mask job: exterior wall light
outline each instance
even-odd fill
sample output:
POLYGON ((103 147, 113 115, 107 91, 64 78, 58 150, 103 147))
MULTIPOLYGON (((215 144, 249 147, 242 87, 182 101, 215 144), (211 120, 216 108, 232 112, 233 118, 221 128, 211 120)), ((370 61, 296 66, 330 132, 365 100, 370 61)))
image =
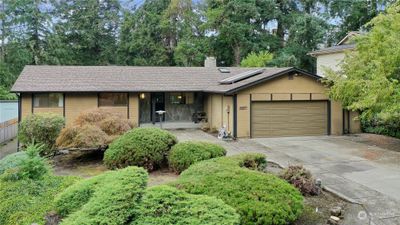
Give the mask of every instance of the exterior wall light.
POLYGON ((140 99, 145 99, 145 93, 141 93, 140 95, 140 99))

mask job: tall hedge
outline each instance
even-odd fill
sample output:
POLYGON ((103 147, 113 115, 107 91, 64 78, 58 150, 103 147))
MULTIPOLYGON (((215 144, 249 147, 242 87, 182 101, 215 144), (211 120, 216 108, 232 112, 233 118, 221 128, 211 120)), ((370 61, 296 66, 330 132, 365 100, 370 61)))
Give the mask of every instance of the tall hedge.
POLYGON ((221 157, 200 162, 193 165, 183 172, 178 180, 170 185, 172 185, 189 193, 213 196, 223 200, 227 204, 233 207, 240 215, 241 224, 260 224, 269 225, 288 224, 294 221, 301 215, 303 207, 303 198, 300 192, 285 181, 271 174, 267 174, 253 169, 262 169, 265 158, 259 154, 252 154, 229 157, 221 157))
POLYGON ((64 118, 60 115, 49 113, 39 113, 37 114, 32 114, 23 119, 19 125, 18 136, 19 141, 24 145, 28 145, 32 143, 44 145, 43 150, 40 154, 47 154, 51 153, 55 146, 55 142, 61 130, 64 126, 64 118))
POLYGON ((127 132, 111 143, 105 153, 104 160, 105 165, 110 168, 121 168, 132 165, 143 167, 150 171, 160 166, 166 159, 168 153, 172 146, 176 144, 177 140, 175 136, 169 132, 158 128, 136 128, 127 132))

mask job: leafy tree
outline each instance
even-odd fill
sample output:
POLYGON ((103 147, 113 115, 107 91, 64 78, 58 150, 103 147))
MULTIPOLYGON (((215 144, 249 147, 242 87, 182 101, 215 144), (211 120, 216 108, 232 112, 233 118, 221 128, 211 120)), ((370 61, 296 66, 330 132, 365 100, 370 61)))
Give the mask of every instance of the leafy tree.
MULTIPOLYGON (((208 0, 206 13, 207 21, 205 25, 209 31, 215 34, 215 36, 212 40, 215 51, 218 58, 226 59, 227 64, 239 65, 241 60, 242 55, 246 55, 249 50, 253 47, 252 39, 259 24, 251 22, 259 12, 261 9, 261 4, 259 4, 254 0, 226 0, 222 1, 216 0, 208 0), (233 57, 227 58, 228 55, 233 55, 233 57)), ((265 1, 259 1, 263 3, 265 1)))
POLYGON ((262 51, 258 53, 252 52, 246 56, 246 58, 241 61, 241 67, 264 67, 272 60, 273 56, 274 55, 266 51, 262 51))
POLYGON ((0 87, 0 100, 16 100, 17 98, 17 97, 14 93, 10 93, 7 89, 1 86, 0 87))
POLYGON ((204 31, 199 27, 202 23, 200 19, 201 15, 199 11, 196 11, 194 3, 190 0, 149 0, 133 12, 126 12, 122 25, 120 46, 119 50, 121 54, 120 59, 120 64, 137 65, 174 65, 199 66, 202 62, 204 58, 204 31))
POLYGON ((315 63, 315 59, 307 55, 307 53, 317 48, 318 44, 322 43, 324 38, 324 34, 326 34, 327 26, 326 22, 320 18, 306 13, 301 13, 294 18, 292 24, 288 30, 288 39, 284 47, 278 51, 277 56, 273 63, 278 66, 293 66, 311 71, 313 71, 315 63))
POLYGON ((385 126, 390 131, 394 131, 391 134, 400 136, 400 86, 399 82, 400 76, 400 39, 397 37, 400 32, 400 3, 398 3, 388 9, 386 14, 381 14, 376 17, 367 25, 372 27, 370 32, 356 39, 356 50, 348 54, 345 59, 341 71, 336 73, 332 71, 328 71, 328 78, 332 85, 330 92, 331 97, 342 102, 345 107, 352 110, 358 110, 362 111, 361 118, 372 126, 385 126))
POLYGON ((328 0, 326 6, 331 18, 338 18, 342 21, 337 26, 333 26, 336 28, 336 32, 333 32, 333 37, 328 37, 333 39, 335 44, 344 37, 345 37, 348 32, 353 31, 357 31, 364 27, 369 21, 380 13, 384 11, 388 6, 397 1, 393 0, 372 0, 354 1, 332 0, 328 0))

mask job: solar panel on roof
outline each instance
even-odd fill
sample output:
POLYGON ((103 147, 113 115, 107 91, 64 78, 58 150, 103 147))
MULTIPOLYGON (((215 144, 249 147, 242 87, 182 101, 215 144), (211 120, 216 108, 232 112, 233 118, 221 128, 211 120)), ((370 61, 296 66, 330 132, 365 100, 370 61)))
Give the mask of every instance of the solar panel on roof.
POLYGON ((222 73, 230 73, 230 70, 226 68, 219 68, 218 70, 222 73))
POLYGON ((221 84, 230 84, 235 83, 240 81, 254 76, 260 74, 264 72, 264 69, 256 69, 258 70, 253 70, 238 74, 224 79, 218 82, 221 84))

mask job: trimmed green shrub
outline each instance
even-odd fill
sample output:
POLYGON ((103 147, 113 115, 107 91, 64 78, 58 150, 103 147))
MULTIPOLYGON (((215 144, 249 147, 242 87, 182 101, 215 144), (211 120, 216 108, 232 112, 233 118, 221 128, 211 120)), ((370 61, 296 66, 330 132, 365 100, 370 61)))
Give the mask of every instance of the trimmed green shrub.
POLYGON ((28 157, 26 153, 27 152, 20 151, 22 152, 18 152, 8 155, 2 159, 0 161, 0 175, 4 173, 5 171, 9 169, 14 168, 20 165, 22 161, 26 159, 28 157))
POLYGON ((110 225, 125 224, 137 215, 140 201, 147 183, 147 174, 144 169, 136 167, 129 167, 121 170, 110 171, 75 184, 67 189, 56 198, 56 207, 57 211, 61 216, 65 217, 61 224, 106 224, 110 225))
POLYGON ((226 150, 221 146, 217 144, 209 143, 205 142, 201 142, 187 141, 189 142, 184 142, 176 144, 171 150, 168 157, 168 162, 171 169, 179 173, 183 171, 193 164, 200 161, 217 157, 220 157, 226 155, 226 150))
POLYGON ((241 224, 288 224, 294 221, 301 215, 303 207, 303 198, 300 192, 285 181, 273 175, 257 171, 250 169, 262 169, 265 165, 265 159, 261 161, 261 154, 247 154, 231 157, 221 157, 200 162, 193 165, 186 170, 181 174, 179 180, 170 184, 191 194, 203 194, 213 196, 223 200, 227 204, 235 208, 240 215, 241 224))
POLYGON ((140 215, 130 224, 135 225, 140 225, 144 224, 151 225, 167 224, 182 225, 190 224, 191 225, 198 225, 203 224, 228 225, 239 224, 239 216, 232 207, 228 206, 221 200, 211 197, 200 195, 193 195, 169 186, 157 186, 147 190, 143 198, 140 208, 140 215))
POLYGON ((286 168, 280 176, 283 179, 287 181, 297 188, 303 195, 318 195, 320 192, 320 188, 316 185, 315 180, 312 176, 310 171, 306 170, 303 166, 300 165, 294 166, 293 165, 286 168))
POLYGON ((136 128, 124 134, 110 144, 104 155, 104 162, 107 167, 112 168, 121 168, 132 165, 143 167, 150 171, 151 171, 160 166, 164 161, 171 147, 177 143, 176 137, 169 132, 158 128, 136 128))
POLYGON ((78 180, 78 178, 72 177, 46 176, 39 180, 25 179, 15 181, 0 179, 0 224, 4 225, 27 224, 37 223, 38 224, 45 224, 44 217, 46 213, 54 208, 54 196, 59 193, 67 187, 78 180))
POLYGON ((3 174, 1 179, 10 180, 33 179, 40 179, 45 176, 49 174, 51 170, 50 166, 47 160, 39 155, 43 146, 39 146, 38 144, 29 144, 26 149, 26 157, 25 157, 14 164, 14 167, 9 167, 3 174))
POLYGON ((18 138, 23 145, 27 145, 32 143, 36 143, 44 145, 43 150, 40 154, 43 155, 50 154, 54 148, 55 142, 60 132, 64 125, 64 118, 60 115, 48 113, 39 113, 30 115, 23 119, 20 123, 18 131, 18 138))

